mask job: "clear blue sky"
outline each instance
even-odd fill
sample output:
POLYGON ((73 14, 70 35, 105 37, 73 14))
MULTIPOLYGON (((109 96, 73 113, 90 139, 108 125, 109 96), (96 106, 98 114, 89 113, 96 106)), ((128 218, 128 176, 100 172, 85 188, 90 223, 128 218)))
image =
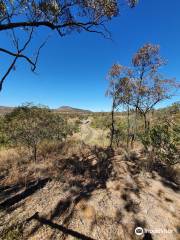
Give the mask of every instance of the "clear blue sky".
MULTIPOLYGON (((60 39, 54 32, 47 44, 42 51, 39 62, 36 76, 29 70, 28 65, 22 63, 22 60, 17 66, 17 70, 10 75, 4 85, 3 91, 0 95, 0 105, 9 106, 16 106, 26 102, 40 103, 48 106, 54 108, 64 105, 98 111, 104 110, 105 111, 110 110, 111 100, 105 97, 105 93, 108 83, 106 79, 106 75, 108 70, 115 61, 125 65, 129 64, 132 56, 137 49, 145 43, 161 44, 161 54, 168 60, 168 64, 162 71, 169 77, 175 77, 180 80, 180 0, 140 0, 136 9, 122 9, 120 17, 113 20, 109 25, 112 35, 113 41, 107 40, 98 35, 91 33, 72 34, 60 39)), ((2 71, 8 60, 1 57, 0 71, 2 71)), ((7 47, 6 38, 4 37, 0 39, 0 46, 7 47)), ((47 32, 42 30, 36 38, 42 39, 43 33, 47 32)), ((165 103, 165 105, 178 100, 178 95, 172 100, 165 103)))

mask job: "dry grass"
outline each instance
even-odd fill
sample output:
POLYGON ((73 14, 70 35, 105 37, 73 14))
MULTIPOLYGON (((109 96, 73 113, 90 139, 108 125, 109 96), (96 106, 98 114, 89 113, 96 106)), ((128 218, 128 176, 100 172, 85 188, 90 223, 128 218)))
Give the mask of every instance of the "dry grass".
POLYGON ((81 214, 82 212, 83 217, 92 221, 94 220, 96 215, 96 211, 94 207, 90 205, 84 200, 83 200, 79 202, 76 207, 77 210, 80 210, 81 214))
POLYGON ((26 154, 25 153, 22 149, 16 148, 11 148, 9 149, 4 149, 0 151, 0 170, 3 181, 3 183, 10 184, 14 184, 22 181, 23 169, 22 165, 24 165, 26 159, 22 159, 22 155, 26 154))
POLYGON ((5 149, 1 149, 0 154, 0 162, 1 166, 5 163, 6 163, 14 159, 17 159, 19 155, 17 149, 13 148, 8 148, 10 149, 3 148, 5 149))
POLYGON ((64 143, 44 142, 40 147, 38 153, 38 157, 36 162, 31 158, 31 154, 25 149, 21 148, 17 148, 3 149, 0 152, 0 176, 2 179, 1 184, 8 185, 20 184, 24 185, 28 182, 34 180, 45 177, 55 177, 55 178, 59 176, 59 170, 57 167, 56 162, 62 162, 59 160, 66 158, 76 155, 82 158, 86 156, 90 153, 90 148, 86 145, 79 141, 69 140, 64 143))

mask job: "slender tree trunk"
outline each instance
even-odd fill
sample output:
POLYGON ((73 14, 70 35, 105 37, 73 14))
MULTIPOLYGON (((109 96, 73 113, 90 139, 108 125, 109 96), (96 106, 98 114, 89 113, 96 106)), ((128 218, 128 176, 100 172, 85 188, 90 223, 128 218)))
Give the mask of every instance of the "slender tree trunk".
POLYGON ((135 112, 135 126, 134 137, 136 140, 137 130, 137 121, 138 111, 136 107, 135 112))
POLYGON ((128 107, 128 111, 127 109, 128 114, 127 119, 127 149, 129 149, 129 145, 130 133, 130 117, 129 104, 128 107))
POLYGON ((131 148, 135 147, 134 146, 134 141, 136 140, 137 136, 137 131, 138 133, 137 128, 137 121, 138 111, 136 107, 135 112, 133 118, 134 118, 133 121, 132 133, 131 140, 131 148))
POLYGON ((111 130, 109 131, 111 131, 110 135, 111 133, 110 138, 110 147, 111 149, 113 145, 114 135, 115 130, 114 123, 115 125, 114 115, 115 103, 115 99, 113 99, 112 109, 111 114, 111 130))
POLYGON ((146 113, 143 114, 144 122, 144 127, 145 133, 148 133, 149 128, 147 118, 146 113))
MULTIPOLYGON (((144 123, 144 132, 147 137, 149 133, 149 126, 147 118, 147 114, 145 113, 143 113, 144 123)), ((148 152, 148 144, 149 146, 148 142, 145 146, 145 150, 147 154, 148 152)))

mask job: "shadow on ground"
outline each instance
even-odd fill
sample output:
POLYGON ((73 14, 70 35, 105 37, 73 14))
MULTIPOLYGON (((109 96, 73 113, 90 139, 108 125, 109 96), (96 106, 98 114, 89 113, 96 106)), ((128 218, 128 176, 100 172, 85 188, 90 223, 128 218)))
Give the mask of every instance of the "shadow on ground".
POLYGON ((56 168, 59 173, 59 177, 63 173, 65 184, 64 192, 69 192, 69 196, 65 199, 59 201, 51 212, 51 214, 48 218, 39 217, 39 215, 37 214, 31 217, 30 220, 35 219, 39 222, 36 225, 29 234, 28 236, 34 235, 42 225, 47 225, 62 232, 65 237, 68 234, 83 240, 91 240, 92 238, 86 236, 73 230, 68 229, 67 227, 74 215, 74 210, 76 205, 82 200, 86 200, 90 198, 94 190, 106 188, 106 183, 110 177, 113 169, 111 159, 114 155, 114 150, 107 148, 107 149, 95 147, 91 149, 90 155, 81 157, 74 155, 70 158, 63 159, 57 160, 56 164, 56 168), (60 218, 63 219, 62 225, 57 224, 52 221, 60 218))
POLYGON ((12 187, 8 186, 8 187, 4 189, 4 191, 1 190, 0 194, 6 196, 13 194, 13 193, 21 190, 21 188, 25 189, 23 190, 19 193, 18 193, 13 196, 8 198, 0 203, 0 209, 4 209, 8 210, 8 208, 9 208, 15 204, 16 204, 23 200, 29 196, 33 194, 40 189, 44 187, 49 180, 49 178, 44 178, 46 179, 43 179, 36 181, 29 182, 26 186, 26 188, 25 188, 19 185, 13 186, 12 187))

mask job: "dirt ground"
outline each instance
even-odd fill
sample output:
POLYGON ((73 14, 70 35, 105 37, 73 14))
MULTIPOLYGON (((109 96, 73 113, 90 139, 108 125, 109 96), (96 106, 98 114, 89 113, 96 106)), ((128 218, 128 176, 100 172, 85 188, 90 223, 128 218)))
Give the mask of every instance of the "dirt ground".
POLYGON ((180 207, 179 194, 179 189, 176 184, 162 177, 155 172, 150 173, 139 171, 136 162, 124 160, 120 154, 108 155, 109 164, 101 169, 106 159, 102 157, 102 163, 100 157, 95 150, 95 153, 84 158, 78 159, 74 157, 70 159, 56 160, 56 165, 60 176, 55 178, 44 174, 36 181, 29 182, 26 186, 18 185, 8 185, 1 184, 0 195, 0 239, 16 239, 43 240, 62 239, 73 240, 78 239, 121 240, 142 239, 165 240, 174 240, 178 239, 180 207), (136 227, 142 227, 145 232, 139 236, 135 234, 136 227))

